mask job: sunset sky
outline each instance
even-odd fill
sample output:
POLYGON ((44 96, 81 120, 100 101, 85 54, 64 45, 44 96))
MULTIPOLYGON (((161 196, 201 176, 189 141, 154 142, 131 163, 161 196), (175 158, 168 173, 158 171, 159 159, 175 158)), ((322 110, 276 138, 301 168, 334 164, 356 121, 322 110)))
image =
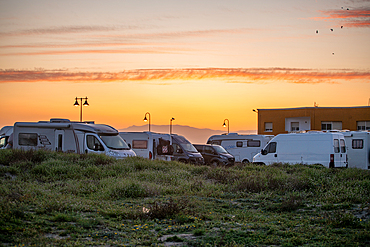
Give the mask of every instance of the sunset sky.
POLYGON ((38 121, 58 117, 79 121, 80 108, 73 106, 76 97, 88 97, 89 106, 83 108, 83 119, 111 125, 118 129, 136 125, 144 125, 143 119, 146 112, 150 112, 152 125, 168 125, 171 118, 175 118, 174 124, 221 130, 224 119, 229 119, 230 131, 256 129, 257 116, 253 109, 314 106, 315 101, 319 107, 338 106, 368 106, 370 95, 370 0, 333 1, 329 0, 264 0, 260 1, 244 0, 105 0, 65 1, 43 0, 0 0, 0 127, 19 121, 38 121))

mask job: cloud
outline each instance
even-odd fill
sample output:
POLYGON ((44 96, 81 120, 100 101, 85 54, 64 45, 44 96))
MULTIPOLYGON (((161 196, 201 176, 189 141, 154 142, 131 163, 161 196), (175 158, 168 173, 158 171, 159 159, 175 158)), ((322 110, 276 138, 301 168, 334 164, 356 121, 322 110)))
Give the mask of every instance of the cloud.
POLYGON ((78 83, 87 82, 138 82, 161 83, 165 82, 170 84, 180 80, 182 81, 195 80, 201 81, 206 79, 219 80, 236 83, 264 83, 269 82, 304 83, 314 84, 319 83, 337 83, 344 80, 358 80, 366 82, 370 82, 370 71, 344 70, 320 70, 308 69, 286 68, 185 68, 183 69, 148 69, 126 70, 119 72, 77 72, 66 70, 46 70, 42 69, 26 70, 0 70, 0 83, 33 82, 47 81, 52 82, 74 82, 78 83))
POLYGON ((316 20, 336 21, 340 21, 340 23, 347 27, 370 27, 370 8, 366 7, 368 8, 351 9, 347 10, 347 8, 345 8, 338 10, 320 11, 325 15, 327 16, 324 17, 316 17, 310 18, 316 20))

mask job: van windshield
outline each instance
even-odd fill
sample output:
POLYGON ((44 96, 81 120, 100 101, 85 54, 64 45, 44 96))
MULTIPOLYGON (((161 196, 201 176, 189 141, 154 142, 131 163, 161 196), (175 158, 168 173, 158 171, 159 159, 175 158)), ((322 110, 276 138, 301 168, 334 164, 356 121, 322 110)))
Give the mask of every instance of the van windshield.
POLYGON ((222 154, 227 154, 228 152, 221 146, 213 146, 213 147, 216 151, 217 153, 222 154))
POLYGON ((173 136, 173 137, 176 141, 184 150, 185 151, 192 153, 198 153, 198 151, 188 140, 181 136, 173 136))
POLYGON ((118 135, 113 135, 115 136, 109 135, 100 135, 100 137, 107 147, 111 149, 118 150, 128 150, 130 149, 126 142, 118 135))

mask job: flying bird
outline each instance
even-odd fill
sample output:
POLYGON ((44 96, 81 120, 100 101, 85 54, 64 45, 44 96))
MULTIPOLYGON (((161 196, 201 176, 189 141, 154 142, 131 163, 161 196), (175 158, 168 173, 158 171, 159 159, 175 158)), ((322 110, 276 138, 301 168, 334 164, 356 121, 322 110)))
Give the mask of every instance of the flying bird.
POLYGON ((316 31, 317 35, 319 32, 317 29, 316 31))
POLYGON ((333 31, 335 30, 331 29, 329 30, 333 31))
POLYGON ((343 27, 344 26, 341 26, 341 30, 343 27))

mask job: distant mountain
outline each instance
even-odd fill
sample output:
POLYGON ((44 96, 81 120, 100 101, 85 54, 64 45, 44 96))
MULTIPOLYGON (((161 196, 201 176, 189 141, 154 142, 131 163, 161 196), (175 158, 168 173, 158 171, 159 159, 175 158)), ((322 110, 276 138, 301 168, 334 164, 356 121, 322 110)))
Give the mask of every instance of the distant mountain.
MULTIPOLYGON (((193 127, 180 125, 172 125, 172 133, 181 135, 185 137, 193 144, 201 144, 206 143, 209 137, 213 135, 217 135, 227 133, 227 131, 207 129, 201 129, 193 127)), ((148 125, 138 126, 134 125, 124 129, 119 129, 120 132, 139 132, 148 131, 148 125)), ((151 125, 151 131, 159 133, 169 133, 169 125, 151 125)), ((234 132, 241 134, 257 134, 256 130, 241 130, 234 132)))

